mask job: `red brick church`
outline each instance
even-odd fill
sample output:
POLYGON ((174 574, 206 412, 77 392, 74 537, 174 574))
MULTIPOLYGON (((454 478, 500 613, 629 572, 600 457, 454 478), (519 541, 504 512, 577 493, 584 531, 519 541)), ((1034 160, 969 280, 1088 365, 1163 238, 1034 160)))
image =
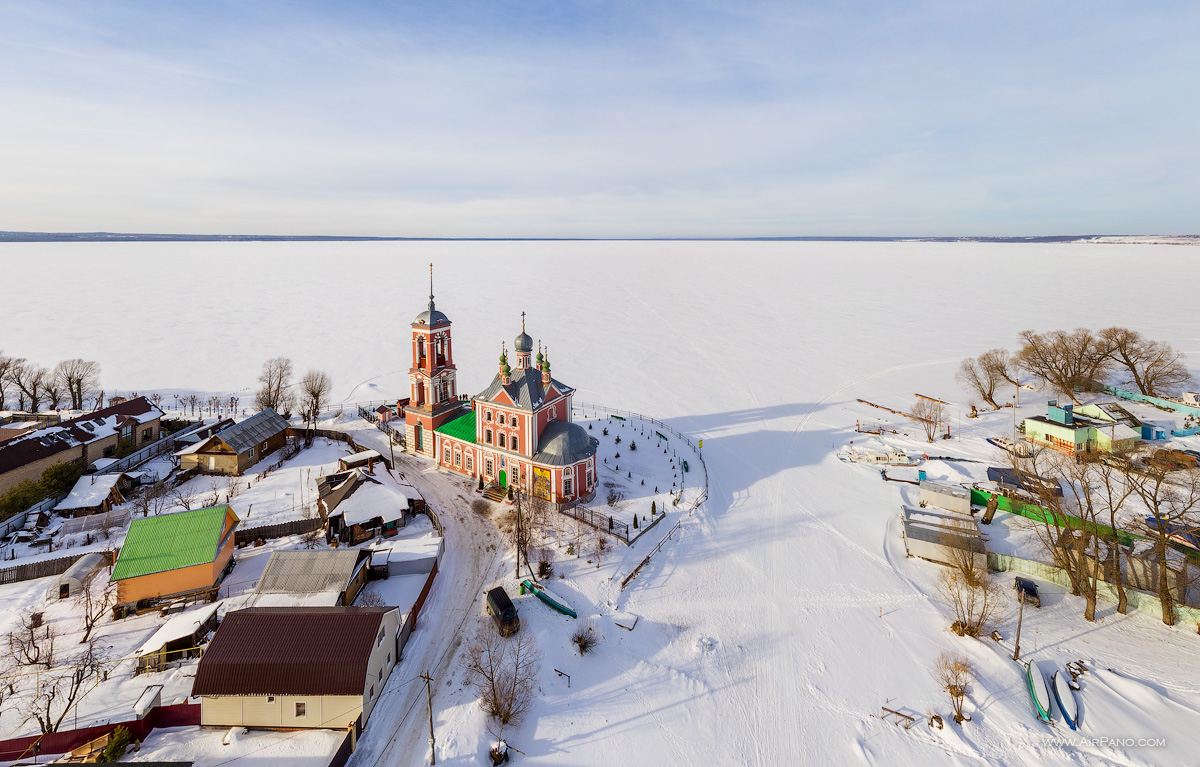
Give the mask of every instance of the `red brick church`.
POLYGON ((525 333, 523 313, 521 333, 514 338, 512 364, 503 346, 496 375, 489 386, 468 401, 458 394, 452 349, 451 320, 435 307, 432 290, 427 310, 417 315, 412 324, 412 366, 410 370, 410 402, 404 409, 407 448, 437 461, 440 467, 474 478, 482 477, 485 484, 526 489, 538 497, 558 503, 591 500, 595 497, 597 440, 571 421, 573 389, 552 378, 549 357, 540 350, 533 357, 533 339, 525 333))

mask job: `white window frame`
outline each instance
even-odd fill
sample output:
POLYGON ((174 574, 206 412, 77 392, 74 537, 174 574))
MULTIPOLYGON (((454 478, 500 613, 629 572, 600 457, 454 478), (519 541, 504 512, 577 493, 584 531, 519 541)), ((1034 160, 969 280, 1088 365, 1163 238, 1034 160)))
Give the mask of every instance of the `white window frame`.
POLYGON ((492 477, 494 474, 494 464, 492 458, 488 457, 489 458, 485 458, 485 477, 492 477))
POLYGON ((299 719, 303 719, 307 717, 307 712, 306 701, 296 701, 294 705, 294 718, 299 719))
POLYGON ((571 497, 573 494, 573 476, 563 476, 563 497, 571 497))

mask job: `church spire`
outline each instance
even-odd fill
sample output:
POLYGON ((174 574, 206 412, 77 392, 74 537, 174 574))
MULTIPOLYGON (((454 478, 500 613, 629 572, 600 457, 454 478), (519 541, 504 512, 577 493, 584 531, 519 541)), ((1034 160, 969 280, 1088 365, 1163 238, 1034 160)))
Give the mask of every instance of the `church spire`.
POLYGON ((434 299, 433 282, 433 263, 431 262, 429 266, 430 272, 430 290, 428 310, 432 313, 435 309, 434 299))

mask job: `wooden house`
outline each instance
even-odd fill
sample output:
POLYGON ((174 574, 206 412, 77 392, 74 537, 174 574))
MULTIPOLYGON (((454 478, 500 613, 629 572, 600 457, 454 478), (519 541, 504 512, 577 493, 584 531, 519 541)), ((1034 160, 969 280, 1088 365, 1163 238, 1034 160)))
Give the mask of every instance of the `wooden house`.
POLYGON ((135 674, 165 670, 170 662, 200 655, 199 647, 209 632, 216 630, 218 625, 217 614, 220 603, 215 602, 171 616, 134 654, 138 661, 135 674))
POLYGON ((327 537, 352 546, 377 536, 393 536, 404 526, 406 516, 415 509, 408 495, 391 481, 390 475, 377 479, 357 468, 319 478, 317 482, 319 507, 328 520, 327 537))
POLYGON ((180 458, 180 469, 184 471, 195 469, 203 473, 234 475, 240 475, 264 457, 285 445, 288 423, 272 409, 268 408, 237 424, 227 428, 175 453, 180 458))
POLYGON ((364 727, 398 659, 399 611, 393 607, 256 607, 228 613, 200 661, 191 695, 201 698, 201 722, 203 726, 282 729, 307 728, 344 729, 355 722, 364 727))
POLYGON ((110 579, 118 584, 118 602, 128 604, 211 589, 217 585, 231 567, 235 538, 234 531, 240 519, 227 504, 208 508, 136 519, 131 524, 110 579))
POLYGON ((133 484, 131 477, 123 472, 114 474, 91 474, 80 477, 65 499, 56 505, 55 510, 59 515, 76 517, 106 512, 125 502, 133 484))

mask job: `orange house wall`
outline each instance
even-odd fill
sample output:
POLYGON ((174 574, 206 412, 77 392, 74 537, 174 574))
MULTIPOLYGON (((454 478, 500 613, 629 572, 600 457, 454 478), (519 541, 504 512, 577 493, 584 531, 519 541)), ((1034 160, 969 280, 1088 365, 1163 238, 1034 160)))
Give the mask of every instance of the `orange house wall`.
POLYGON ((224 568, 228 563, 234 550, 235 536, 230 534, 214 562, 201 564, 179 569, 122 580, 118 582, 118 602, 125 603, 147 598, 212 587, 216 584, 224 568))

